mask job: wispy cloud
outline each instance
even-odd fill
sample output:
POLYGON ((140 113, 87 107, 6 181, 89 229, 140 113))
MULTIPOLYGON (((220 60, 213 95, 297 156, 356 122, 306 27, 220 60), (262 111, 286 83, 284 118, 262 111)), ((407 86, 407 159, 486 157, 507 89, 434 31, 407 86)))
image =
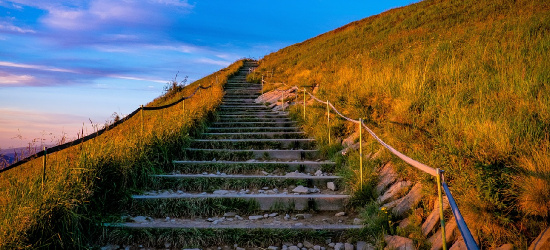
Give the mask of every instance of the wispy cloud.
POLYGON ((21 34, 30 33, 36 33, 36 31, 35 30, 23 28, 19 27, 7 22, 0 22, 0 31, 2 31, 12 33, 23 33, 21 34))
POLYGON ((26 64, 16 63, 4 61, 0 61, 0 66, 9 67, 20 68, 29 69, 33 69, 47 71, 56 72, 75 73, 79 73, 73 70, 53 67, 52 67, 40 65, 26 64))
MULTIPOLYGON (((52 67, 41 65, 16 63, 5 61, 0 61, 0 67, 7 67, 21 69, 26 69, 42 71, 75 74, 74 79, 86 77, 91 79, 96 78, 111 78, 128 80, 145 81, 160 83, 166 83, 166 80, 161 80, 148 77, 144 77, 113 73, 113 71, 97 69, 72 69, 52 67)), ((0 86, 31 85, 49 85, 47 80, 43 79, 38 83, 35 81, 37 77, 33 76, 33 72, 27 72, 30 74, 16 74, 0 71, 0 86)), ((35 74, 40 75, 40 73, 34 72, 35 74)), ((49 81, 50 83, 54 83, 53 81, 49 81)))
POLYGON ((214 65, 223 66, 223 67, 228 66, 231 62, 228 61, 216 60, 208 58, 200 58, 196 60, 196 62, 206 64, 210 64, 214 65))
POLYGON ((25 85, 35 81, 35 77, 28 75, 19 75, 11 74, 6 72, 0 71, 0 86, 5 85, 9 85, 13 86, 18 85, 25 85))

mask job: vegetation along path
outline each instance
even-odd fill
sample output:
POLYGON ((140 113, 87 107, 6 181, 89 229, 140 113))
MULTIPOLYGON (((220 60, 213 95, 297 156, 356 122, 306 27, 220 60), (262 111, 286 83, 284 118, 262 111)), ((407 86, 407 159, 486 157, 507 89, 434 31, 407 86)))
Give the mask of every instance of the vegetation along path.
POLYGON ((174 162, 173 172, 151 176, 151 186, 156 188, 131 197, 130 215, 122 217, 122 222, 106 224, 102 242, 107 248, 130 247, 160 248, 213 247, 271 248, 300 247, 320 249, 342 244, 360 229, 359 220, 353 212, 347 211, 346 206, 350 197, 345 192, 338 189, 343 183, 341 178, 330 173, 336 163, 319 159, 314 140, 306 138, 304 134, 288 116, 286 112, 275 111, 255 102, 261 91, 261 85, 246 82, 246 75, 256 66, 256 62, 247 61, 237 74, 230 78, 225 86, 225 95, 217 113, 217 117, 200 137, 194 139, 186 150, 186 159, 174 162))

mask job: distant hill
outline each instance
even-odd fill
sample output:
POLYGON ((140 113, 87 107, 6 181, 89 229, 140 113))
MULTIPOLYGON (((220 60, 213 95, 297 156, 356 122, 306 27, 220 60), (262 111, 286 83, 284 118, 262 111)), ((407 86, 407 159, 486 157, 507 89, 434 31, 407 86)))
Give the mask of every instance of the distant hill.
MULTIPOLYGON (((446 177, 470 226, 482 236, 483 245, 495 247, 502 243, 515 242, 519 248, 526 248, 527 241, 537 236, 550 214, 550 78, 550 1, 466 0, 462 1, 428 0, 363 19, 268 55, 263 58, 257 71, 270 83, 283 82, 312 90, 323 100, 328 100, 346 115, 355 119, 361 117, 386 141, 398 149, 429 165, 444 169, 446 177)), ((355 126, 343 124, 333 130, 343 138, 353 132, 355 126)), ((399 162, 404 175, 426 180, 425 176, 399 162)), ((322 122, 311 123, 312 127, 326 126, 322 122)))

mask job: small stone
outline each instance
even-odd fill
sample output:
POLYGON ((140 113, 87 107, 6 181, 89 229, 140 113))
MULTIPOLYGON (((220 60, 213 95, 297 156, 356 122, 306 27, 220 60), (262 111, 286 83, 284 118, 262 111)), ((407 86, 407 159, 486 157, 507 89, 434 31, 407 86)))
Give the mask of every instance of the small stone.
POLYGON ((222 216, 227 217, 234 217, 238 215, 234 212, 227 212, 222 216))
POLYGON ((312 248, 315 250, 321 250, 321 247, 318 245, 316 245, 312 248))
POLYGON ((261 189, 266 190, 270 189, 268 188, 270 187, 264 187, 261 189))
POLYGON ((309 188, 309 193, 320 193, 320 189, 316 187, 312 188, 309 188))
POLYGON ((220 175, 221 174, 219 170, 218 172, 217 170, 216 175, 220 175))
POLYGON ((302 243, 298 243, 297 246, 298 248, 302 248, 304 245, 302 243))
POLYGON ((326 248, 325 247, 321 247, 321 250, 326 250, 326 248))
POLYGON ((347 250, 354 250, 354 246, 353 245, 349 243, 345 243, 344 245, 344 249, 347 250))
POLYGON ((297 193, 301 193, 306 194, 310 192, 309 190, 310 189, 301 185, 298 186, 292 190, 292 192, 297 193))
POLYGON ((291 246, 287 249, 290 250, 301 250, 296 246, 291 246))
POLYGON ((212 193, 214 194, 221 195, 225 195, 229 193, 229 191, 227 190, 217 190, 212 193))
POLYGON ((264 218, 264 216, 260 215, 252 215, 254 216, 249 216, 249 220, 260 220, 264 218))
POLYGON ((267 176, 268 174, 269 176, 269 173, 265 171, 261 171, 262 174, 267 176))
POLYGON ((334 215, 337 217, 345 216, 347 214, 344 212, 339 212, 334 215))
POLYGON ((361 225, 362 223, 361 219, 357 218, 354 218, 353 223, 355 225, 361 225))
POLYGON ((335 247, 335 243, 332 243, 332 242, 328 244, 330 246, 328 247, 334 248, 335 247))
POLYGON ((322 176, 323 172, 321 170, 317 170, 315 173, 315 176, 322 176))
POLYGON ((213 222, 215 220, 212 218, 208 218, 207 221, 209 222, 213 222))
POLYGON ((289 220, 290 218, 289 214, 286 214, 284 217, 285 220, 289 220))
POLYGON ((296 218, 299 219, 308 219, 312 217, 312 214, 296 214, 296 218))
POLYGON ((166 243, 163 245, 167 248, 170 248, 171 246, 171 244, 170 243, 166 243))
POLYGON ((183 194, 184 192, 182 190, 178 190, 177 193, 179 194, 183 194))
POLYGON ((275 217, 279 214, 277 213, 273 213, 269 214, 269 217, 275 217))
POLYGON ((224 173, 221 173, 221 176, 226 176, 228 174, 224 173))
POLYGON ((137 217, 133 217, 132 219, 134 222, 141 223, 145 223, 150 221, 150 217, 140 216, 135 216, 137 217))
POLYGON ((166 222, 170 221, 170 217, 166 217, 165 219, 165 223, 166 222))
POLYGON ((237 215, 234 217, 239 220, 243 220, 243 218, 241 216, 237 215))
POLYGON ((334 247, 334 250, 344 250, 344 244, 342 243, 336 243, 334 247))
POLYGON ((258 190, 258 193, 263 194, 267 192, 264 190, 258 190))
POLYGON ((313 244, 307 241, 304 241, 303 244, 303 246, 309 249, 309 248, 313 248, 315 246, 313 244))
POLYGON ((216 225, 221 221, 217 220, 214 220, 212 223, 215 225, 216 225))
POLYGON ((207 172, 203 172, 202 175, 208 175, 208 173, 207 172))
POLYGON ((370 244, 368 244, 364 241, 358 241, 357 244, 357 248, 355 249, 360 250, 370 250, 375 248, 370 244))
POLYGON ((335 186, 334 182, 327 182, 327 188, 332 191, 335 191, 336 190, 336 186, 335 186))

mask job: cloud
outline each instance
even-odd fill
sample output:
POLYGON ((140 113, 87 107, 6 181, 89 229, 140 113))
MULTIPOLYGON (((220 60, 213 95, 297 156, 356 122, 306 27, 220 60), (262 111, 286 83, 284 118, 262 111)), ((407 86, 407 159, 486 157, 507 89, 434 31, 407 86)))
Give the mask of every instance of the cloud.
POLYGON ((29 29, 21 28, 9 23, 5 22, 0 22, 0 31, 3 31, 11 33, 19 33, 23 34, 28 33, 36 33, 36 31, 29 29))
POLYGON ((35 81, 35 77, 28 75, 18 75, 12 74, 2 71, 0 71, 0 86, 5 85, 26 85, 34 81, 35 81))
POLYGON ((29 69, 33 69, 45 71, 57 72, 74 73, 79 73, 75 71, 74 70, 51 67, 39 65, 25 64, 16 63, 4 61, 0 61, 0 66, 9 67, 20 68, 29 69))
POLYGON ((31 85, 35 86, 44 85, 52 85, 73 82, 71 83, 81 82, 85 79, 91 80, 97 78, 111 78, 128 80, 145 81, 160 83, 166 83, 166 80, 161 80, 148 77, 143 77, 130 75, 114 72, 112 70, 87 68, 75 69, 70 69, 31 64, 26 64, 4 61, 0 61, 0 66, 16 69, 11 72, 0 71, 0 86, 31 85), (47 72, 62 73, 60 74, 52 74, 47 72), (21 68, 25 73, 20 72, 21 68), (40 81, 36 81, 36 79, 40 79, 40 81))
POLYGON ((226 61, 216 60, 208 58, 200 58, 195 61, 199 63, 200 63, 216 65, 224 67, 225 67, 232 63, 228 61, 226 61))
POLYGON ((51 28, 56 29, 80 31, 108 28, 124 27, 125 28, 134 26, 141 27, 148 27, 168 24, 172 21, 166 13, 173 13, 174 11, 182 13, 188 13, 194 6, 185 1, 167 0, 143 1, 131 1, 94 0, 83 6, 71 7, 67 3, 61 6, 43 5, 37 7, 42 8, 48 11, 47 15, 41 19, 42 23, 51 28))

